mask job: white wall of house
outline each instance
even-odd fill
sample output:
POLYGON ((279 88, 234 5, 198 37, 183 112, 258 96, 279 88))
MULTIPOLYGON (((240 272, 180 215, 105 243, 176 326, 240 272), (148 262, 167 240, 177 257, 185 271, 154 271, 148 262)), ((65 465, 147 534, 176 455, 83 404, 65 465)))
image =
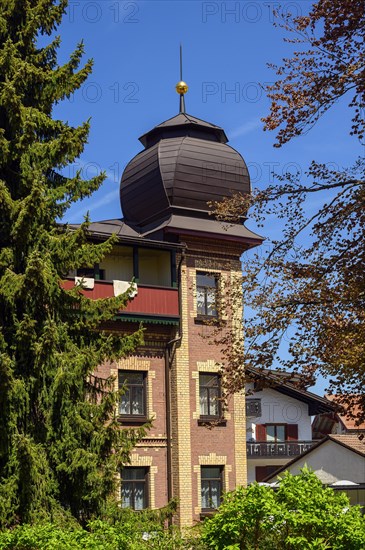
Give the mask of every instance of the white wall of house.
POLYGON ((313 450, 308 454, 297 460, 293 465, 287 468, 294 475, 300 473, 300 470, 305 464, 317 473, 320 480, 327 477, 330 481, 331 476, 334 478, 332 482, 339 480, 348 480, 357 483, 365 483, 365 458, 362 456, 339 444, 329 440, 325 442, 317 448, 313 450))
MULTIPOLYGON (((247 435, 247 442, 256 438, 256 424, 262 424, 273 423, 294 424, 298 424, 298 440, 312 440, 311 421, 308 411, 308 405, 298 400, 280 393, 272 388, 266 388, 261 391, 248 395, 247 399, 253 398, 257 399, 261 399, 261 408, 262 416, 253 418, 248 416, 246 425, 247 435)), ((252 389, 254 385, 247 385, 246 391, 252 389)))

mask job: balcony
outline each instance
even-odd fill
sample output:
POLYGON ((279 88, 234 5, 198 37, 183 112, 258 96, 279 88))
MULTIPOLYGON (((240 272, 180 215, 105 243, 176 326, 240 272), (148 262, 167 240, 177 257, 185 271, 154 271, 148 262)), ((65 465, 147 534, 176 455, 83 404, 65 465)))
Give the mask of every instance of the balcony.
MULTIPOLYGON (((148 285, 138 285, 138 293, 127 305, 123 312, 129 314, 172 317, 179 317, 179 312, 178 289, 174 288, 160 287, 156 287, 148 285)), ((91 299, 104 299, 114 297, 113 284, 111 281, 101 281, 95 280, 94 289, 83 289, 82 291, 85 296, 91 299)), ((68 279, 63 282, 63 286, 67 291, 75 286, 74 279, 68 279)))
POLYGON ((301 455, 303 453, 312 447, 317 441, 285 441, 276 443, 270 442, 247 442, 247 459, 264 458, 268 458, 285 457, 289 458, 301 455))

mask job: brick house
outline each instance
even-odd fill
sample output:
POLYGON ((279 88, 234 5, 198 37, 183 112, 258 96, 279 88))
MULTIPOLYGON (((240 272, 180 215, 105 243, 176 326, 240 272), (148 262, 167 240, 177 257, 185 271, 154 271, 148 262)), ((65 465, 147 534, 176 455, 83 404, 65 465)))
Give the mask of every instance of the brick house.
MULTIPOLYGON (((122 176, 120 189, 123 218, 92 223, 90 227, 91 240, 99 241, 116 233, 118 241, 110 255, 92 269, 79 270, 74 276, 84 278, 84 292, 91 298, 103 298, 125 292, 134 277, 133 299, 106 329, 123 333, 134 330, 141 321, 145 328, 145 343, 135 354, 114 364, 101 364, 98 375, 114 375, 116 387, 126 387, 118 411, 121 427, 137 426, 152 418, 153 427, 132 453, 131 462, 121 472, 121 504, 136 509, 162 507, 174 496, 178 499, 178 520, 180 527, 189 526, 219 506, 221 493, 247 482, 245 408, 245 393, 235 394, 224 411, 221 402, 221 380, 217 363, 221 358, 219 351, 208 339, 220 322, 223 331, 241 331, 242 307, 228 308, 223 319, 219 305, 225 301, 231 281, 241 274, 240 256, 244 251, 261 243, 262 239, 240 223, 222 224, 209 215, 207 200, 219 200, 233 192, 250 193, 250 178, 245 162, 239 153, 227 145, 227 137, 223 129, 185 113, 184 104, 180 100, 180 113, 152 129, 139 139, 145 148, 129 162, 122 176)), ((70 289, 76 282, 70 277, 64 284, 70 289)))
MULTIPOLYGON (((173 497, 178 499, 178 522, 181 527, 188 526, 218 507, 222 493, 247 483, 247 450, 250 461, 254 456, 249 443, 246 451, 245 393, 236 393, 223 408, 219 362, 224 359, 212 338, 218 328, 221 334, 234 334, 239 341, 242 337, 242 295, 232 303, 232 286, 241 273, 241 253, 260 244, 263 239, 239 223, 221 224, 210 215, 207 202, 220 200, 233 192, 250 193, 250 178, 243 156, 226 144, 228 140, 223 129, 185 113, 183 97, 180 95, 180 114, 155 127, 140 138, 144 149, 129 162, 121 178, 120 193, 123 218, 92 223, 89 228, 91 240, 97 242, 115 234, 119 238, 110 254, 99 265, 79 270, 64 283, 69 289, 82 277, 85 294, 94 299, 111 297, 130 290, 132 300, 104 329, 122 333, 131 332, 142 322, 145 329, 143 346, 132 355, 115 363, 99 365, 98 376, 114 376, 116 389, 123 387, 125 392, 119 404, 118 416, 122 429, 140 425, 153 418, 153 426, 133 451, 130 462, 121 472, 121 504, 135 509, 163 507, 173 497)), ((286 439, 298 439, 298 433, 291 432, 288 425, 286 439)), ((309 397, 301 394, 302 401, 309 397)))
POLYGON ((130 289, 132 300, 105 329, 122 333, 131 332, 142 322, 145 328, 144 345, 131 356, 114 364, 102 364, 97 371, 98 376, 114 376, 116 388, 126 388, 117 410, 121 428, 136 427, 153 418, 152 428, 132 453, 131 461, 121 472, 121 504, 135 509, 163 507, 173 497, 178 499, 178 519, 180 526, 189 526, 218 507, 222 493, 254 480, 260 480, 312 446, 310 415, 335 411, 329 401, 297 387, 278 374, 265 373, 265 383, 271 380, 271 387, 264 387, 254 372, 247 372, 252 381, 246 388, 251 394, 246 402, 244 392, 235 394, 223 408, 219 362, 223 359, 210 337, 218 327, 242 337, 242 297, 232 305, 229 295, 235 278, 241 275, 241 253, 260 244, 263 239, 239 223, 221 224, 210 215, 207 201, 220 200, 233 192, 250 193, 250 179, 246 164, 239 153, 227 145, 227 136, 222 128, 186 114, 182 101, 179 114, 152 129, 139 139, 145 148, 129 162, 122 176, 120 189, 123 218, 92 223, 89 228, 90 238, 96 242, 115 234, 119 239, 112 251, 98 266, 78 270, 64 284, 69 289, 82 277, 85 294, 93 299, 112 297, 130 289), (293 409, 300 412, 300 422, 289 417, 293 409))

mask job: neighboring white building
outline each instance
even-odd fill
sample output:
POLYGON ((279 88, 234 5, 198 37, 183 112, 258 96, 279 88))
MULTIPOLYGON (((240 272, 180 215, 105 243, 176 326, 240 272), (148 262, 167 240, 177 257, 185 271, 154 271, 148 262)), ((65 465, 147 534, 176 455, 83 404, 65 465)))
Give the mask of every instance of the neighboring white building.
POLYGON ((315 443, 312 439, 311 417, 316 414, 335 411, 336 406, 325 398, 299 388, 293 380, 289 381, 288 374, 275 371, 266 371, 262 374, 250 369, 246 374, 251 381, 246 386, 246 417, 248 472, 248 482, 261 481, 269 475, 289 462, 293 457, 298 456, 309 449, 315 443))
POLYGON ((284 466, 272 476, 265 479, 265 481, 272 482, 277 481, 277 477, 285 471, 289 471, 292 475, 297 475, 304 466, 308 466, 324 484, 347 493, 350 498, 351 504, 356 504, 365 505, 365 438, 360 435, 352 434, 332 434, 317 442, 301 456, 296 457, 284 466))

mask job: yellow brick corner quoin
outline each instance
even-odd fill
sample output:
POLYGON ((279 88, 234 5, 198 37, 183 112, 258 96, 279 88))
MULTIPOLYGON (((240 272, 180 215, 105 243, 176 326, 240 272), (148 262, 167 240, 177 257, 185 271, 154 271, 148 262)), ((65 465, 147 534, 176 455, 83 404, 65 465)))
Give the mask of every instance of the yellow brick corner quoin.
POLYGON ((174 412, 175 445, 173 449, 174 477, 174 492, 179 495, 178 511, 177 516, 178 522, 181 528, 190 527, 193 522, 192 514, 193 512, 192 499, 191 458, 191 442, 190 435, 191 429, 190 408, 191 410, 189 387, 190 378, 189 371, 189 337, 188 314, 188 298, 190 290, 188 280, 187 267, 183 266, 181 272, 181 298, 182 304, 181 313, 181 317, 183 336, 180 347, 176 350, 174 367, 175 373, 173 377, 175 381, 172 393, 173 400, 172 405, 174 412))
POLYGON ((245 403, 245 393, 242 391, 234 394, 234 420, 235 442, 235 455, 236 477, 236 486, 247 486, 247 466, 246 443, 246 426, 245 403))

